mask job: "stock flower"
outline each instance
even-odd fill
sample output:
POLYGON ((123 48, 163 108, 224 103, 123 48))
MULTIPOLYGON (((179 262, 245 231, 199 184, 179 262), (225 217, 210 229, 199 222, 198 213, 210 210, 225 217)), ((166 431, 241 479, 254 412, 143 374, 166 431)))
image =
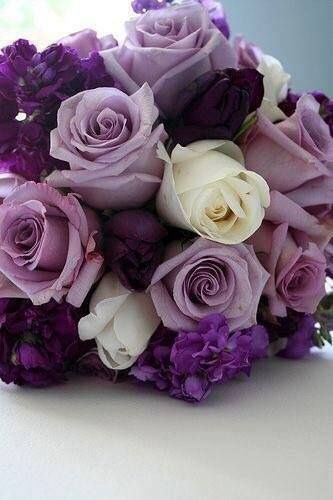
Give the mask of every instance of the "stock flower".
POLYGON ((95 208, 104 209, 108 208, 119 209, 135 208, 144 205, 156 192, 160 184, 163 171, 163 162, 155 155, 158 141, 165 140, 166 136, 163 125, 154 126, 159 114, 151 90, 146 83, 140 90, 130 96, 115 88, 100 88, 79 93, 63 102, 58 113, 58 126, 51 134, 51 155, 69 163, 71 170, 55 171, 46 181, 54 187, 68 187, 81 194, 86 202, 95 208))
POLYGON ((252 326, 256 323, 257 310, 260 297, 269 276, 258 260, 251 246, 243 245, 223 245, 199 238, 187 248, 183 249, 180 242, 176 242, 167 248, 164 262, 158 267, 153 277, 151 286, 149 290, 157 312, 166 328, 177 331, 194 329, 201 319, 211 313, 223 314, 227 321, 231 331, 252 326))
POLYGON ((180 92, 190 84, 196 78, 211 70, 218 70, 226 68, 235 67, 235 55, 233 49, 226 39, 210 20, 207 10, 196 1, 187 1, 180 5, 158 10, 150 10, 144 14, 126 23, 127 37, 121 47, 102 52, 106 68, 115 80, 120 83, 126 92, 132 93, 141 85, 148 82, 154 94, 156 103, 161 111, 167 116, 173 115, 176 111, 180 92))
POLYGON ((78 325, 79 311, 68 304, 64 303, 59 304, 52 300, 43 306, 33 306, 29 300, 13 299, 0 299, 0 377, 6 384, 13 383, 20 385, 31 385, 37 387, 42 387, 65 381, 67 370, 71 368, 80 350, 78 331, 78 325))
POLYGON ((250 374, 251 365, 254 360, 267 356, 268 336, 263 326, 231 334, 227 323, 222 315, 216 314, 211 314, 200 321, 195 330, 187 331, 173 332, 162 327, 157 330, 147 349, 139 358, 129 373, 141 381, 153 383, 160 390, 167 390, 172 397, 192 402, 199 402, 206 398, 214 385, 224 383, 241 373, 250 374))
POLYGON ((99 356, 107 368, 114 370, 124 370, 133 365, 140 354, 145 350, 150 339, 160 322, 150 297, 144 293, 132 293, 123 287, 117 277, 111 273, 105 275, 93 295, 90 302, 90 314, 82 318, 79 323, 79 337, 84 341, 95 339, 99 356))
POLYGON ((288 224, 275 225, 264 221, 260 229, 249 240, 265 269, 269 272, 270 276, 263 293, 268 298, 271 314, 278 316, 287 316, 287 308, 306 313, 314 313, 320 301, 325 296, 325 280, 326 260, 324 255, 314 243, 308 241, 306 237, 296 232, 295 237, 288 229, 288 224))
POLYGON ((253 172, 248 171, 244 166, 244 160, 240 150, 234 143, 216 140, 196 142, 186 147, 176 146, 170 157, 162 146, 159 151, 159 156, 165 160, 165 171, 161 186, 157 196, 157 208, 159 215, 171 225, 194 232, 205 238, 225 244, 235 244, 243 242, 259 228, 265 214, 265 208, 269 206, 269 189, 263 178, 253 172))
MULTIPOLYGON (((0 272, 37 305, 45 304, 53 298, 59 302, 65 295, 67 301, 73 305, 79 307, 96 279, 103 262, 96 246, 100 234, 99 222, 95 214, 81 206, 77 198, 71 194, 66 196, 47 185, 28 182, 16 188, 5 200, 0 207, 0 272)), ((0 297, 6 297, 6 291, 0 288, 0 297)))
POLYGON ((183 94, 181 115, 169 129, 175 143, 185 146, 196 141, 206 139, 223 139, 232 140, 240 129, 247 115, 259 108, 264 95, 263 76, 254 69, 246 69, 240 70, 229 69, 207 73, 191 84, 188 90, 183 94))
POLYGON ((106 226, 104 231, 106 243, 105 244, 105 262, 118 277, 123 285, 130 290, 143 291, 150 285, 151 279, 157 267, 161 263, 164 247, 162 240, 167 236, 167 232, 163 227, 151 213, 143 210, 128 210, 112 215, 106 226))

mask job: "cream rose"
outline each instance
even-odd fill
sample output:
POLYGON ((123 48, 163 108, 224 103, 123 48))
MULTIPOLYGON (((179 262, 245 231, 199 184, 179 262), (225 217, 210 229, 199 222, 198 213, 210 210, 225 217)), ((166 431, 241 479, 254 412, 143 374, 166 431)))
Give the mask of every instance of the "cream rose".
POLYGON ((150 296, 144 293, 132 293, 121 285, 117 277, 109 272, 102 280, 91 298, 90 307, 90 314, 82 318, 79 323, 79 335, 82 341, 95 339, 100 359, 108 368, 116 370, 124 370, 133 365, 138 357, 146 348, 151 337, 160 323, 150 296))
POLYGON ((288 91, 288 87, 291 77, 288 73, 287 74, 279 60, 269 55, 265 54, 261 58, 260 63, 257 69, 264 77, 264 88, 265 92, 261 110, 272 122, 279 121, 286 119, 286 116, 278 106, 278 104, 286 98, 288 91))
POLYGON ((159 146, 159 155, 165 162, 165 169, 163 181, 157 197, 157 208, 160 215, 171 225, 194 232, 205 238, 225 244, 238 244, 244 241, 254 233, 260 226, 270 202, 269 188, 265 180, 257 174, 246 170, 241 150, 232 141, 200 141, 185 147, 178 145, 169 157, 163 145, 159 146))

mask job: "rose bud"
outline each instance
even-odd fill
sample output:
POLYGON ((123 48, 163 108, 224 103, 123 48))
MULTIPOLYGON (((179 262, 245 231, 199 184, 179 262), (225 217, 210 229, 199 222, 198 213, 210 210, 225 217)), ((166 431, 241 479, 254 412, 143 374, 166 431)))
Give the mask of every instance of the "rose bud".
POLYGON ((223 71, 211 71, 196 80, 183 95, 183 109, 180 120, 169 125, 169 131, 175 142, 185 146, 192 142, 205 139, 225 139, 232 140, 240 129, 247 115, 260 107, 264 96, 263 77, 256 69, 227 69, 223 71))
POLYGON ((122 284, 129 290, 143 291, 150 285, 151 279, 162 258, 163 252, 163 246, 162 241, 167 235, 167 231, 163 228, 152 214, 143 210, 128 210, 116 214, 112 216, 106 226, 106 247, 105 252, 107 264, 118 277, 122 284))

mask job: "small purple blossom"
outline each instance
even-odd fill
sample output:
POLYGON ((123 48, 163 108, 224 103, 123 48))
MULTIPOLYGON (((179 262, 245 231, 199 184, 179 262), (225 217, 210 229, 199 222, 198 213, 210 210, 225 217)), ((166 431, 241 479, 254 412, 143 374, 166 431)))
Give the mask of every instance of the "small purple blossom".
POLYGON ((66 380, 66 371, 71 368, 82 346, 78 336, 78 329, 79 311, 66 303, 57 304, 54 300, 42 306, 33 306, 29 300, 21 299, 0 299, 0 377, 6 384, 13 383, 20 385, 29 385, 37 387, 43 387, 62 382, 66 380))
POLYGON ((138 379, 144 382, 151 382, 160 390, 168 390, 170 396, 192 402, 199 402, 206 398, 214 385, 224 383, 241 373, 250 375, 251 365, 254 360, 266 356, 268 344, 268 336, 266 330, 261 327, 254 327, 245 331, 237 332, 230 334, 229 328, 223 316, 218 314, 209 316, 200 322, 196 331, 175 333, 160 326, 146 351, 140 357, 130 373, 138 379))
POLYGON ((174 0, 135 0, 133 1, 132 2, 132 7, 134 11, 135 12, 141 14, 139 13, 144 13, 148 11, 149 10, 154 10, 166 7, 168 3, 170 3, 174 0))

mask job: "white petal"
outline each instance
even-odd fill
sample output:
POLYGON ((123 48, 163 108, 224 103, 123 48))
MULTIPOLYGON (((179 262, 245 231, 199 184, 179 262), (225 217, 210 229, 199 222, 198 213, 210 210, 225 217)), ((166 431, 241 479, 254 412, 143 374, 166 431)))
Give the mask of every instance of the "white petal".
POLYGON ((128 353, 132 356, 136 356, 142 353, 145 349, 151 337, 160 323, 160 319, 157 315, 152 301, 150 295, 143 293, 134 293, 128 297, 127 301, 118 311, 114 319, 114 327, 115 333, 120 342, 126 347, 128 353))
POLYGON ((241 164, 240 164, 231 158, 217 151, 209 151, 203 156, 198 157, 190 161, 175 164, 173 172, 175 185, 177 193, 181 194, 187 191, 201 187, 223 179, 228 176, 236 176, 244 169, 241 164))

